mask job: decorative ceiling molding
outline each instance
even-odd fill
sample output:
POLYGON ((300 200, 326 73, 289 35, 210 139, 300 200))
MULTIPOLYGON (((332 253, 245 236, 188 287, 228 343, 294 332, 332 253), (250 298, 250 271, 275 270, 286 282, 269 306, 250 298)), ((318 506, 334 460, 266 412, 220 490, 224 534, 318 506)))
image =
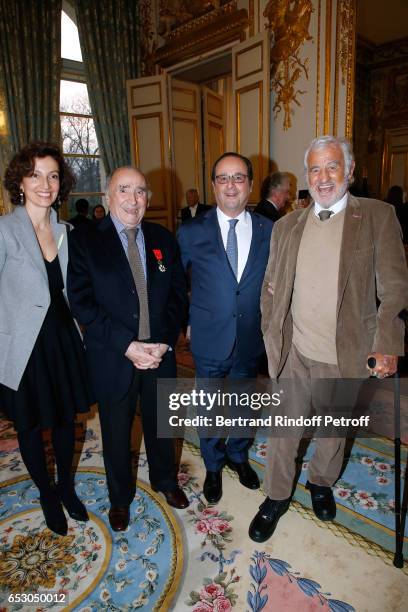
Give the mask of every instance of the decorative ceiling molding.
POLYGON ((401 61, 406 61, 408 58, 408 37, 404 38, 377 46, 360 36, 357 36, 357 46, 358 52, 357 57, 357 61, 370 67, 371 68, 381 68, 386 67, 401 61))
POLYGON ((244 9, 237 9, 235 0, 184 24, 169 33, 166 38, 166 43, 162 46, 158 47, 155 53, 155 62, 162 67, 167 67, 205 52, 212 50, 236 40, 243 40, 245 36, 245 30, 248 25, 248 12, 244 9))

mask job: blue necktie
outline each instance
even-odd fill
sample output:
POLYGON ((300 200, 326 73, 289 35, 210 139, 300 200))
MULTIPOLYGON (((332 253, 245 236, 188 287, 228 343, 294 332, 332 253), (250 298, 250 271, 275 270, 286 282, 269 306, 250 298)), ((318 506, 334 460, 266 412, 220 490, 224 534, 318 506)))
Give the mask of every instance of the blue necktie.
POLYGON ((237 277, 238 265, 238 248, 236 232, 235 228, 238 221, 237 219, 232 219, 228 221, 230 226, 227 237, 226 252, 228 259, 235 276, 237 277))

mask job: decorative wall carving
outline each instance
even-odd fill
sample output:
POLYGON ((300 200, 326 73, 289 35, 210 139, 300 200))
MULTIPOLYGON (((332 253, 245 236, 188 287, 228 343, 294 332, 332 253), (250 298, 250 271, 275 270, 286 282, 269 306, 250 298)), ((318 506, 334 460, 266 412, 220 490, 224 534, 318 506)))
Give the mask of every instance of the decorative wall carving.
POLYGON ((345 85, 348 74, 350 51, 353 43, 354 31, 354 11, 355 9, 353 0, 342 0, 338 5, 338 16, 340 32, 339 56, 338 60, 341 66, 342 80, 342 84, 345 85))
POLYGON ((276 95, 273 111, 276 119, 280 112, 284 113, 283 127, 285 131, 290 128, 292 123, 291 117, 294 113, 293 104, 300 106, 299 96, 306 92, 296 88, 296 83, 303 73, 308 79, 308 57, 303 62, 300 56, 300 49, 304 42, 313 39, 309 34, 310 19, 313 9, 312 0, 269 0, 263 14, 268 22, 266 27, 270 28, 273 36, 273 45, 271 49, 271 65, 272 85, 276 95))
POLYGON ((390 118, 395 116, 400 117, 408 114, 408 64, 404 66, 392 69, 388 77, 387 96, 384 107, 384 113, 386 117, 390 118))
MULTIPOLYGON (((341 56, 343 76, 343 84, 346 78, 346 119, 345 134, 346 138, 351 139, 353 132, 354 108, 355 78, 356 35, 356 20, 357 16, 356 5, 356 0, 347 0, 347 11, 344 18, 348 23, 343 26, 344 55, 341 56)), ((339 3, 343 6, 343 2, 339 3)))
POLYGON ((142 0, 139 4, 139 16, 141 25, 140 30, 140 47, 141 69, 141 76, 151 76, 156 74, 155 53, 157 47, 157 43, 152 23, 152 11, 151 0, 142 0))

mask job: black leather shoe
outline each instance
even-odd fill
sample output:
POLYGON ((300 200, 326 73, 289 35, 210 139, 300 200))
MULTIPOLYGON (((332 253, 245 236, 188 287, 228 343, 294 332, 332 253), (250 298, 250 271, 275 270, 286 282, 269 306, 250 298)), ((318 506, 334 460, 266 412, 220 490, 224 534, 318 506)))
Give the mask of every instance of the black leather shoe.
POLYGON ((221 499, 222 495, 222 471, 207 471, 205 481, 204 480, 203 492, 206 499, 210 504, 215 504, 221 499))
POLYGON ((62 489, 62 487, 57 487, 58 494, 61 501, 68 513, 71 518, 77 521, 87 522, 89 518, 87 511, 84 505, 80 500, 77 495, 74 488, 66 489, 62 489))
POLYGON ((68 527, 67 521, 61 504, 57 498, 44 498, 40 497, 40 502, 47 527, 52 531, 58 535, 63 536, 67 535, 68 527))
POLYGON ((129 510, 129 506, 111 506, 108 514, 110 525, 113 531, 118 532, 126 530, 129 524, 130 516, 129 510))
POLYGON ((336 505, 331 487, 316 485, 307 481, 306 488, 310 490, 313 509, 316 517, 323 521, 332 521, 336 515, 336 505))
MULTIPOLYGON (((173 507, 179 509, 183 509, 189 507, 189 502, 183 490, 178 486, 176 488, 171 490, 161 491, 165 497, 168 504, 173 507)), ((156 492, 160 492, 156 487, 152 486, 152 490, 156 492)))
POLYGON ((252 521, 249 528, 249 537, 256 542, 261 543, 270 538, 274 532, 281 516, 286 513, 290 504, 291 498, 284 500, 272 500, 268 496, 261 505, 259 510, 252 521))
POLYGON ((237 463, 227 460, 227 465, 238 474, 239 480, 242 485, 252 490, 259 489, 260 485, 259 479, 256 473, 250 465, 248 461, 237 463))

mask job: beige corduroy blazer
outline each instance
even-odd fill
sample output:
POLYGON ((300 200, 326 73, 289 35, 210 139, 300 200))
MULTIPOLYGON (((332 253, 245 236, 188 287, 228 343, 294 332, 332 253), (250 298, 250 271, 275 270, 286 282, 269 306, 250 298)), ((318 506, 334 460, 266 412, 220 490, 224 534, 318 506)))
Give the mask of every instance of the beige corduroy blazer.
MULTIPOLYGON (((404 323, 397 315, 408 306, 408 273, 401 236, 401 231, 393 206, 377 200, 353 197, 349 194, 346 208, 340 258, 337 310, 336 344, 339 369, 343 378, 368 377, 366 366, 368 353, 373 352, 394 355, 404 355, 404 323)), ((278 377, 286 360, 292 341, 292 328, 291 301, 299 247, 308 214, 313 214, 314 203, 306 209, 293 211, 275 223, 272 233, 270 253, 261 296, 262 328, 269 366, 269 373, 272 378, 278 377), (272 283, 273 296, 267 290, 268 283, 272 283)))

